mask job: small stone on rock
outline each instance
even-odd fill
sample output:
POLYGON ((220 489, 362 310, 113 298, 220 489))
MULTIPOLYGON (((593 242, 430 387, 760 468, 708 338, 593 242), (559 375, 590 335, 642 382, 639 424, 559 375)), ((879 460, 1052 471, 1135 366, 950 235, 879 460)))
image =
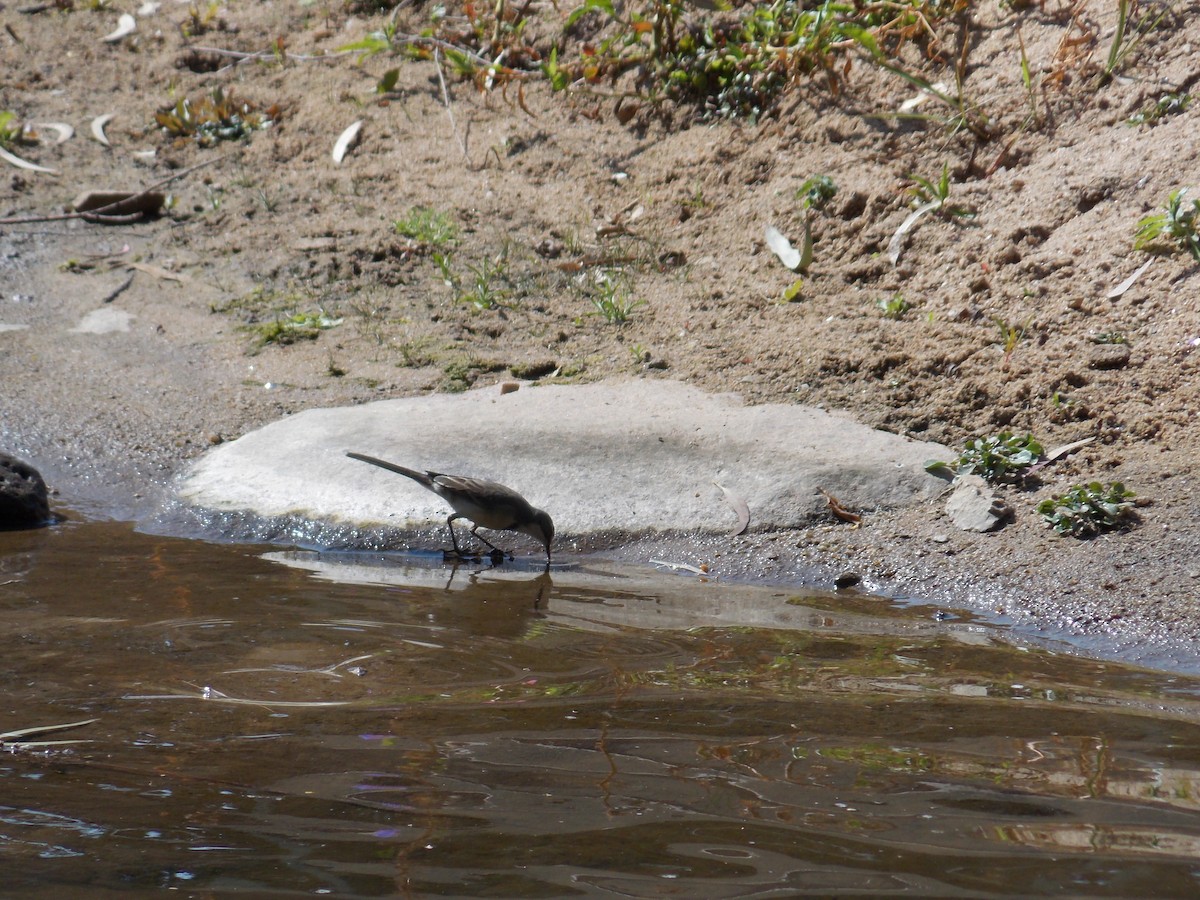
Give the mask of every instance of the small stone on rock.
POLYGON ((986 532, 995 529, 1011 515, 1011 511, 1007 504, 997 496, 980 476, 968 475, 960 478, 959 483, 946 505, 946 512, 952 523, 958 528, 965 531, 986 532))

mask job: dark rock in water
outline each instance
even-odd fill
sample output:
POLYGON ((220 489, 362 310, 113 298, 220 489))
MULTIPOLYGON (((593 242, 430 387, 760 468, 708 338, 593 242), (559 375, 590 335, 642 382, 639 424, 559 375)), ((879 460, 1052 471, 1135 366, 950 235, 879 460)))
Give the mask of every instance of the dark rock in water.
POLYGON ((51 519, 45 482, 39 472, 30 465, 7 454, 0 453, 0 530, 32 528, 43 526, 49 523, 51 519))
POLYGON ((862 579, 860 575, 854 572, 847 571, 840 574, 835 578, 834 584, 836 589, 840 590, 844 590, 858 585, 862 579))

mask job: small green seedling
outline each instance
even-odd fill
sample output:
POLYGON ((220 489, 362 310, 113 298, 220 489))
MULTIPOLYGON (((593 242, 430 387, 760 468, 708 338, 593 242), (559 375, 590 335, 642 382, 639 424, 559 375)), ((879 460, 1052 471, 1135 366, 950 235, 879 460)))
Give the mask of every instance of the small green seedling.
POLYGON ((359 52, 357 63, 361 65, 365 60, 377 54, 394 50, 394 42, 396 35, 396 23, 392 20, 383 29, 369 33, 361 40, 343 45, 337 48, 339 52, 359 52))
POLYGON ((22 125, 15 113, 5 110, 0 110, 0 148, 8 149, 23 141, 25 136, 22 125))
POLYGON ((571 75, 566 69, 559 67, 557 47, 553 47, 546 61, 541 64, 542 72, 546 77, 552 90, 556 92, 566 91, 571 82, 571 75))
POLYGON ((995 317, 994 321, 1000 332, 1000 344, 1003 350, 1003 369, 1007 369, 1013 354, 1020 342, 1024 337, 1031 320, 1027 320, 1023 325, 1015 325, 995 317))
POLYGON ((1037 511, 1058 534, 1083 538, 1126 526, 1134 517, 1134 493, 1128 490, 1119 482, 1111 482, 1105 485, 1095 481, 1084 485, 1074 485, 1064 494, 1055 496, 1038 504, 1037 511))
POLYGON ((951 465, 940 461, 932 461, 925 464, 926 470, 934 474, 949 472, 957 476, 976 474, 991 483, 1016 482, 1022 478, 1025 470, 1037 462, 1043 453, 1042 445, 1029 434, 1019 437, 1007 431, 989 437, 973 439, 967 442, 962 453, 951 465))
POLYGON ((951 189, 949 166, 945 162, 941 175, 936 182, 916 175, 908 175, 915 185, 907 190, 914 198, 914 204, 918 207, 931 206, 932 210, 954 219, 971 219, 977 214, 970 207, 948 205, 951 189))
POLYGON ((383 75, 376 84, 376 93, 381 94, 388 94, 395 90, 398 81, 400 72, 399 68, 392 68, 385 71, 383 75))
POLYGON ((949 165, 945 163, 940 177, 936 182, 914 175, 908 175, 915 185, 907 190, 912 195, 914 208, 893 234, 889 242, 887 253, 893 265, 898 264, 902 252, 903 238, 909 231, 914 229, 921 218, 928 213, 933 212, 953 220, 968 220, 975 216, 975 211, 966 206, 952 206, 948 204, 951 188, 949 165))
POLYGON ((876 302, 877 307, 881 310, 886 318, 893 319, 898 319, 911 309, 911 304, 904 298, 902 294, 897 294, 890 298, 885 298, 881 299, 876 302))
POLYGON ((1156 29, 1170 10, 1170 6, 1165 4, 1160 11, 1150 10, 1133 22, 1134 17, 1138 10, 1138 0, 1117 0, 1117 22, 1107 56, 1100 75, 1099 82, 1102 86, 1110 82, 1117 73, 1123 68, 1126 61, 1149 33, 1156 29))
POLYGON ((621 325, 627 322, 633 310, 646 304, 645 300, 632 298, 624 287, 607 275, 603 275, 597 282, 598 293, 591 300, 595 310, 590 314, 602 316, 608 324, 621 325))
POLYGON ((507 259, 502 255, 493 260, 485 258, 478 266, 470 264, 466 265, 470 275, 468 286, 457 295, 458 302, 469 303, 480 311, 496 309, 506 305, 509 299, 509 292, 501 283, 507 283, 507 259))
POLYGON ((805 181, 796 192, 796 198, 803 201, 803 207, 808 208, 823 209, 828 202, 836 195, 838 188, 831 178, 825 175, 814 175, 805 181))
POLYGON ((427 207, 411 207, 404 217, 394 222, 394 230, 402 235, 427 246, 438 247, 448 244, 456 240, 458 235, 458 227, 446 213, 427 207))
POLYGON ((1192 100, 1191 94, 1186 93, 1167 93, 1127 119, 1127 123, 1131 125, 1140 125, 1144 124, 1153 125, 1163 118, 1181 113, 1187 110, 1192 100))
POLYGON ((1189 253, 1196 261, 1200 261, 1200 199, 1193 199, 1190 206, 1184 206, 1183 197, 1188 188, 1182 188, 1171 192, 1163 211, 1142 218, 1138 223, 1135 241, 1135 249, 1146 249, 1163 238, 1174 241, 1179 247, 1189 253))
POLYGON ((321 313, 298 313, 291 316, 275 319, 255 327, 262 345, 272 344, 289 345, 304 340, 315 340, 321 331, 333 328, 342 324, 343 318, 333 318, 321 313))

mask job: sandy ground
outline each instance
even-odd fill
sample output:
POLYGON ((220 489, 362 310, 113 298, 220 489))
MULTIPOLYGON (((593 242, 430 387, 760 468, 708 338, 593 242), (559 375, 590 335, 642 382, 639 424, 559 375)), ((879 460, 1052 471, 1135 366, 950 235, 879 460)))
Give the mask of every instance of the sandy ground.
MULTIPOLYGON (((1193 87, 1200 2, 1177 2, 1107 84, 1096 77, 1112 37, 1115 3, 979 5, 973 12, 964 89, 992 132, 986 141, 954 126, 934 99, 918 106, 929 118, 900 120, 890 115, 919 93, 911 84, 858 61, 834 94, 820 78, 797 85, 761 122, 700 121, 686 105, 617 103, 618 83, 553 94, 538 80, 488 92, 432 61, 335 53, 388 21, 386 14, 333 1, 313 3, 161 4, 130 37, 103 43, 131 1, 94 9, 0 3, 0 107, 31 123, 69 122, 76 134, 59 145, 44 124, 38 143, 13 150, 59 175, 0 168, 0 446, 37 464, 76 510, 121 517, 152 517, 173 475, 205 448, 296 410, 473 386, 515 377, 560 384, 638 373, 741 394, 750 402, 792 402, 845 410, 874 427, 953 445, 1003 429, 1033 433, 1047 448, 1090 437, 1093 443, 1044 469, 1034 484, 1003 489, 1016 518, 993 535, 964 534, 951 527, 939 506, 865 518, 864 528, 825 519, 742 540, 698 538, 685 548, 737 576, 825 582, 850 569, 874 589, 952 602, 1057 630, 1111 636, 1134 647, 1186 647, 1199 637, 1200 535, 1196 494, 1200 267, 1185 253, 1134 250, 1135 225, 1181 186, 1200 193, 1200 103, 1143 125, 1128 122, 1167 93, 1193 87), (1139 523, 1089 542, 1056 537, 1033 510, 1039 500, 1090 479, 1119 480, 1139 495, 1139 523), (154 113, 220 88, 273 113, 270 128, 209 147, 162 133, 154 113), (165 216, 127 224, 19 220, 58 213, 84 189, 143 189, 175 174, 165 216), (812 219, 816 259, 799 288, 762 239, 768 223, 798 242, 805 213, 795 193, 813 175, 828 175, 839 191, 812 219), (889 240, 912 210, 910 173, 936 180, 944 164, 969 219, 929 213, 905 236, 898 265, 888 259, 889 240), (416 207, 440 212, 455 234, 441 246, 396 232, 416 207), (361 139, 339 166, 330 155, 339 133, 361 120, 361 139), (605 297, 631 307, 624 325, 594 313, 605 297), (92 137, 92 120, 107 115, 107 147, 92 137), (879 304, 900 296, 910 308, 893 318, 879 304), (400 70, 390 93, 375 92, 387 69, 400 70), (1150 259, 1152 263, 1123 294, 1112 291, 1150 259), (1032 72, 1030 90, 1021 82, 1021 44, 1032 72)), ((400 26, 418 32, 431 10, 419 3, 398 13, 400 26)), ((548 46, 557 13, 547 4, 530 43, 548 46)), ((953 73, 916 55, 907 61, 936 82, 953 73)), ((621 552, 644 558, 648 543, 621 552)))

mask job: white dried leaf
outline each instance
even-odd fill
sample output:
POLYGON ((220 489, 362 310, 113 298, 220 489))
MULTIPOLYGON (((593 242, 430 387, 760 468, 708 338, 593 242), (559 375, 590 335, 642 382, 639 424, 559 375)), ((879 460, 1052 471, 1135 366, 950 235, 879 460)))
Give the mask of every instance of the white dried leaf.
POLYGON ((887 253, 889 258, 893 265, 897 265, 902 251, 902 243, 904 235, 915 226, 920 217, 933 210, 940 208, 942 204, 942 200, 932 200, 915 209, 904 221, 894 234, 889 242, 887 253))
POLYGON ((793 271, 798 271, 802 259, 801 252, 794 248, 788 239, 772 225, 767 225, 764 232, 764 236, 768 246, 784 266, 793 271))
POLYGON ((1151 258, 1144 263, 1131 275, 1111 290, 1105 296, 1109 299, 1115 299, 1120 297, 1130 289, 1141 275, 1148 269, 1154 260, 1151 258))
POLYGON ((106 43, 114 43, 133 33, 137 30, 137 25, 135 17, 128 13, 124 13, 119 17, 118 26, 115 30, 102 38, 102 41, 106 43))
POLYGON ((18 157, 1 147, 0 148, 0 158, 6 161, 13 166, 30 171, 56 175, 60 173, 56 170, 41 166, 18 157))
POLYGON ((35 128, 46 130, 52 130, 56 132, 57 136, 55 143, 60 144, 64 143, 69 140, 74 136, 74 128, 70 125, 66 123, 56 122, 47 122, 43 123, 36 123, 35 128))
MULTIPOLYGON (((936 95, 928 91, 922 90, 919 94, 902 102, 897 110, 902 114, 909 113, 927 100, 936 95)), ((943 83, 939 82, 931 85, 934 91, 943 94, 949 92, 949 87, 943 83)))
POLYGON ((748 505, 744 498, 730 490, 715 480, 713 484, 720 489, 725 500, 737 516, 737 526, 729 532, 731 536, 739 536, 745 533, 749 526, 750 518, 750 513, 748 505))
POLYGON ((104 114, 93 119, 90 126, 90 130, 94 139, 106 147, 111 145, 105 133, 105 126, 114 118, 114 114, 104 114))
POLYGON ((357 142, 364 123, 360 120, 353 123, 341 133, 332 150, 332 157, 335 164, 340 164, 350 150, 357 142))

